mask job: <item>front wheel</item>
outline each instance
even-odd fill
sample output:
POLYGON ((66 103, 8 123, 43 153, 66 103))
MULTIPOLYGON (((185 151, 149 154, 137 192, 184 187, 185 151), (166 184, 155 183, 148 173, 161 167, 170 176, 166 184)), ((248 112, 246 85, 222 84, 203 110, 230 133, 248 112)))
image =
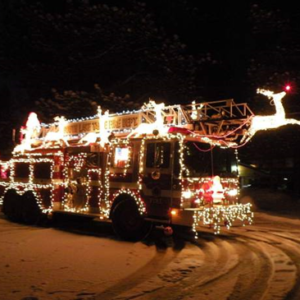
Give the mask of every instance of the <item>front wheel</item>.
POLYGON ((37 224, 41 217, 41 210, 39 206, 36 198, 32 192, 28 191, 27 193, 26 191, 22 197, 22 221, 26 224, 30 225, 37 224))
POLYGON ((133 241, 137 241, 142 239, 146 237, 152 228, 152 224, 150 222, 146 222, 139 212, 136 203, 132 200, 123 200, 114 207, 112 214, 112 220, 113 228, 117 235, 121 238, 125 240, 133 241))

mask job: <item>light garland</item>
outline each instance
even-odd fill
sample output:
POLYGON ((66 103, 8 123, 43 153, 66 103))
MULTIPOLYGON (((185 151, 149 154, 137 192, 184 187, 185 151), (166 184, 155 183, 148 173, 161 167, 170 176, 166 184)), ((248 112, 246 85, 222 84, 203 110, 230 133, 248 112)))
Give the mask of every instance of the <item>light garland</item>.
POLYGON ((69 162, 70 163, 74 162, 74 169, 76 172, 80 172, 83 167, 87 157, 87 153, 79 153, 79 154, 75 156, 71 156, 69 162))
POLYGON ((140 151, 139 156, 139 169, 138 180, 137 185, 138 183, 138 188, 141 192, 142 188, 142 175, 144 171, 144 164, 145 146, 145 142, 146 138, 144 137, 141 141, 140 151))
POLYGON ((135 201, 138 207, 138 210, 141 215, 142 215, 146 212, 146 208, 144 203, 139 193, 139 192, 128 189, 121 189, 114 193, 112 199, 113 197, 113 201, 114 200, 119 196, 123 194, 125 194, 131 196, 135 201))
POLYGON ((53 143, 53 142, 56 143, 60 141, 63 141, 67 147, 69 144, 67 138, 66 138, 64 133, 65 127, 68 122, 64 116, 58 117, 58 116, 54 118, 55 122, 55 126, 58 126, 58 131, 48 131, 44 138, 42 147, 49 147, 46 145, 53 143))
POLYGON ((105 217, 108 218, 109 216, 111 206, 110 197, 110 171, 111 163, 112 153, 110 150, 107 156, 107 160, 105 172, 104 177, 104 199, 106 208, 105 209, 103 212, 105 217))
POLYGON ((250 140, 254 135, 257 131, 277 128, 289 124, 293 124, 300 125, 300 121, 293 119, 287 119, 284 107, 283 108, 282 100, 286 94, 286 92, 276 93, 272 91, 262 89, 258 89, 257 92, 271 99, 275 106, 276 112, 274 115, 264 116, 254 116, 251 120, 250 124, 250 128, 248 129, 247 134, 243 137, 242 141, 246 140, 246 142, 250 140))
MULTIPOLYGON (((9 184, 8 179, 9 181, 8 175, 7 177, 7 172, 9 169, 9 163, 0 160, 0 186, 3 187, 5 192, 6 188, 9 184)), ((0 205, 3 205, 3 198, 4 196, 0 194, 0 205)))
POLYGON ((249 203, 247 204, 239 204, 227 206, 220 206, 206 207, 202 210, 195 210, 193 218, 194 220, 192 229, 195 233, 195 237, 198 238, 197 228, 200 224, 212 226, 215 234, 220 234, 222 224, 226 226, 228 230, 233 224, 236 220, 241 221, 244 227, 247 221, 250 226, 253 221, 254 214, 251 210, 251 204, 249 203))
MULTIPOLYGON (((48 212, 52 210, 53 195, 53 191, 54 187, 53 184, 38 184, 34 183, 34 165, 38 163, 50 163, 50 176, 49 181, 52 182, 54 169, 54 163, 53 159, 47 158, 38 157, 38 158, 31 157, 31 155, 27 153, 26 158, 19 157, 21 155, 17 155, 9 161, 10 177, 5 189, 4 194, 10 189, 14 189, 20 196, 24 195, 28 191, 32 192, 36 200, 38 205, 42 212, 48 212), (29 171, 28 182, 16 182, 15 179, 16 174, 15 173, 15 167, 17 163, 24 163, 28 164, 29 171), (44 207, 43 202, 40 195, 37 191, 43 189, 49 189, 51 197, 50 203, 51 201, 50 207, 46 208, 44 207)), ((1 202, 3 203, 3 195, 1 202)), ((40 156, 39 154, 35 156, 40 156)))
POLYGON ((72 120, 67 120, 63 117, 56 118, 56 123, 52 124, 58 126, 59 132, 53 132, 48 125, 42 124, 42 127, 49 129, 45 136, 39 140, 40 147, 36 147, 35 151, 46 152, 52 149, 50 153, 14 153, 14 158, 9 161, 10 174, 9 183, 0 183, 5 189, 14 188, 21 195, 29 190, 33 192, 39 206, 43 212, 51 212, 55 201, 60 204, 59 209, 76 213, 88 213, 92 202, 93 206, 97 200, 91 197, 97 197, 100 218, 109 218, 111 207, 116 198, 125 194, 134 199, 141 215, 146 214, 146 206, 141 196, 144 188, 143 181, 146 164, 145 155, 146 151, 145 146, 148 141, 155 142, 171 142, 174 155, 176 141, 179 146, 179 171, 178 178, 180 189, 176 202, 180 200, 180 209, 184 210, 189 202, 193 201, 198 204, 194 211, 193 231, 201 221, 206 225, 214 226, 214 233, 220 233, 220 222, 225 222, 228 229, 237 218, 244 223, 246 219, 251 224, 253 215, 250 206, 224 203, 227 198, 236 200, 239 193, 237 179, 223 178, 189 178, 191 172, 185 163, 186 140, 197 141, 210 144, 212 148, 216 146, 223 148, 235 147, 235 143, 219 139, 214 136, 203 136, 189 130, 189 119, 198 120, 201 107, 193 103, 191 116, 187 115, 181 106, 172 106, 166 107, 163 103, 157 104, 152 101, 139 111, 116 114, 103 113, 99 108, 98 115, 89 118, 72 120), (105 168, 88 168, 86 163, 89 151, 74 154, 58 152, 54 149, 61 149, 57 141, 63 140, 67 146, 69 139, 82 139, 71 145, 75 147, 82 146, 84 138, 88 139, 88 133, 82 138, 82 136, 98 123, 98 129, 94 128, 93 142, 96 143, 97 137, 101 137, 99 149, 106 159, 105 168), (133 172, 132 160, 132 149, 136 148, 137 144, 131 144, 131 135, 137 136, 140 143, 137 181, 132 184, 130 189, 123 187, 123 183, 116 187, 109 183, 114 176, 126 177, 129 172, 133 172), (34 172, 34 165, 42 162, 51 163, 50 184, 35 183, 34 172), (74 207, 68 200, 72 193, 66 189, 71 185, 84 189, 85 195, 85 201, 82 207, 74 207), (210 183, 213 179, 214 181, 211 191, 216 194, 222 189, 222 197, 211 203, 209 207, 205 206, 204 196, 205 192, 204 187, 195 185, 210 183), (29 163, 29 169, 28 182, 16 182, 15 163, 29 163), (119 168, 111 162, 116 147, 125 148, 122 161, 121 174, 114 170, 119 168), (51 204, 49 208, 45 208, 39 192, 43 189, 50 189, 51 199, 51 204), (81 183, 68 174, 70 169, 85 175, 81 183), (97 122, 89 122, 70 128, 65 128, 68 124, 93 120, 98 117, 97 122), (112 118, 131 114, 130 118, 112 118), (166 109, 173 110, 173 114, 164 113, 166 109), (217 200, 224 205, 213 205, 217 200), (125 127, 115 129, 119 125, 125 127), (119 138, 115 138, 115 134, 119 134, 119 138), (82 129, 83 132, 75 132, 82 129), (111 174, 112 168, 115 173, 111 174), (99 128, 99 133, 95 133, 99 128), (56 142, 54 146, 52 142, 56 142))
MULTIPOLYGON (((64 162, 64 167, 62 171, 63 177, 63 181, 61 185, 64 189, 64 194, 62 198, 62 206, 64 211, 81 213, 82 212, 88 212, 88 188, 86 188, 86 201, 83 207, 78 209, 78 208, 73 207, 74 203, 73 202, 73 197, 71 196, 78 187, 76 180, 70 179, 68 172, 69 168, 72 168, 76 172, 80 172, 83 167, 87 157, 87 153, 79 153, 76 155, 72 155, 67 157, 64 162)), ((87 184, 84 181, 79 188, 84 188, 87 184)))
POLYGON ((183 174, 185 171, 187 176, 189 174, 189 170, 186 167, 184 163, 184 148, 185 150, 184 140, 182 136, 180 135, 181 138, 179 140, 179 163, 180 167, 179 178, 181 181, 180 186, 181 184, 181 192, 180 207, 182 208, 183 206, 185 194, 184 194, 185 192, 182 187, 183 187, 183 174))
MULTIPOLYGON (((179 176, 181 187, 181 208, 184 201, 196 196, 196 200, 201 203, 202 199, 198 196, 202 189, 194 189, 190 184, 210 182, 211 178, 190 178, 185 176, 190 173, 184 162, 185 138, 181 133, 169 134, 162 137, 156 136, 146 136, 141 139, 139 169, 139 174, 137 183, 138 191, 122 188, 112 195, 112 201, 110 201, 110 171, 113 149, 118 146, 130 148, 128 139, 115 139, 111 144, 110 151, 107 152, 107 161, 104 179, 104 193, 105 209, 101 211, 102 202, 101 181, 99 179, 97 183, 98 205, 100 209, 100 214, 103 213, 104 217, 108 217, 111 204, 119 195, 124 194, 128 195, 134 199, 137 204, 140 214, 144 214, 147 211, 145 205, 140 195, 142 188, 142 181, 144 170, 144 165, 145 145, 147 140, 170 141, 174 140, 179 142, 179 161, 180 169, 179 176)), ((51 211, 52 207, 48 209, 43 208, 40 196, 36 191, 44 188, 51 189, 51 204, 53 201, 53 196, 54 184, 34 184, 34 163, 45 162, 51 163, 51 182, 53 178, 54 159, 41 157, 41 154, 35 153, 33 159, 29 153, 25 158, 18 154, 10 161, 10 183, 6 189, 19 187, 18 193, 21 194, 28 190, 32 190, 42 211, 47 212, 51 211), (15 178, 15 163, 29 163, 29 170, 28 183, 14 182, 15 178)), ((203 207, 203 210, 196 209, 194 212, 194 217, 193 229, 196 233, 196 228, 202 220, 203 225, 209 225, 213 226, 215 234, 220 233, 220 222, 225 222, 227 227, 230 228, 235 220, 240 219, 244 225, 245 219, 251 225, 253 215, 249 205, 228 205, 230 206, 203 207)), ((59 155, 60 164, 65 165, 63 169, 63 178, 61 182, 56 184, 56 186, 66 187, 71 180, 68 175, 68 169, 71 163, 75 171, 80 172, 84 166, 87 157, 87 153, 81 153, 70 156, 69 160, 65 163, 63 153, 57 154, 52 153, 48 156, 59 155)), ((101 169, 89 169, 87 176, 87 183, 82 184, 87 186, 86 193, 86 202, 83 208, 77 210, 68 206, 66 202, 67 192, 64 194, 62 203, 65 211, 76 212, 87 212, 89 208, 89 200, 92 194, 92 173, 97 173, 99 178, 101 174, 101 169)), ((227 193, 231 196, 237 196, 233 194, 234 189, 226 187, 223 193, 227 193)), ((230 184, 237 185, 237 179, 227 178, 228 187, 230 184)), ((130 163, 130 159, 128 159, 125 166, 123 175, 126 175, 130 163)), ((127 156, 131 157, 131 154, 127 156)))
POLYGON ((97 188, 98 202, 98 207, 101 214, 101 200, 102 192, 101 173, 101 169, 91 169, 89 170, 88 171, 88 180, 87 197, 88 201, 86 203, 86 208, 88 208, 88 203, 90 200, 92 196, 92 188, 97 188), (94 173, 97 175, 98 179, 96 183, 97 184, 93 183, 91 174, 94 173))
MULTIPOLYGON (((125 161, 125 164, 123 168, 123 175, 126 176, 128 170, 131 164, 132 157, 131 159, 132 151, 131 147, 129 144, 130 142, 128 138, 124 139, 115 139, 110 142, 111 148, 110 152, 114 151, 119 147, 128 149, 127 158, 125 161)), ((117 167, 115 166, 116 162, 114 162, 114 167, 117 167)), ((116 155, 116 153, 113 154, 116 155)), ((115 160, 115 157, 114 158, 115 160)))

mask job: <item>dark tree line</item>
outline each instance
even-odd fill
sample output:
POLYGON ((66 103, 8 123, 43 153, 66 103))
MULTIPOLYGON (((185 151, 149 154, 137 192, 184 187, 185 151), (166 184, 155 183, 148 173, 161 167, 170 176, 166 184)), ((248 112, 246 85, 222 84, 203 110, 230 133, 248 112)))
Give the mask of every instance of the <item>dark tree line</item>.
MULTIPOLYGON (((185 103, 195 99, 204 100, 227 98, 237 96, 237 101, 247 101, 256 113, 272 113, 272 106, 254 93, 257 87, 269 88, 279 91, 285 82, 291 82, 294 86, 294 94, 290 95, 285 101, 288 112, 299 112, 298 94, 296 88, 300 83, 299 70, 299 38, 298 11, 293 9, 289 11, 262 3, 258 5, 250 1, 236 4, 232 3, 200 3, 196 1, 179 0, 175 1, 148 1, 144 3, 133 0, 121 1, 89 0, 73 0, 52 2, 46 1, 25 0, 21 1, 1 1, 0 6, 0 80, 0 98, 5 104, 0 112, 0 136, 6 141, 10 140, 11 129, 20 127, 30 110, 38 111, 44 121, 48 121, 57 114, 62 114, 69 118, 93 115, 98 104, 113 111, 119 111, 125 108, 136 108, 151 97, 158 101, 162 100, 171 103, 185 103)), ((7 142, 1 144, 0 148, 7 149, 7 142)))

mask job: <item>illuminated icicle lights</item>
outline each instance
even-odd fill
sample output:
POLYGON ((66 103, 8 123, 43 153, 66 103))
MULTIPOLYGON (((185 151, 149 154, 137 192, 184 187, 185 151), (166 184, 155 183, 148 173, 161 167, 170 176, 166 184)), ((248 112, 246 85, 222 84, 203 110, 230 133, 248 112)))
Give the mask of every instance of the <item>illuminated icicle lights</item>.
POLYGON ((195 210, 193 218, 194 218, 193 226, 192 228, 195 233, 195 237, 198 238, 197 227, 203 225, 205 226, 208 225, 213 228, 215 234, 220 234, 221 226, 225 225, 229 230, 233 223, 238 220, 241 221, 244 227, 246 222, 250 225, 252 224, 254 215, 251 209, 251 204, 250 203, 246 204, 239 204, 227 206, 220 206, 206 207, 202 210, 195 210))

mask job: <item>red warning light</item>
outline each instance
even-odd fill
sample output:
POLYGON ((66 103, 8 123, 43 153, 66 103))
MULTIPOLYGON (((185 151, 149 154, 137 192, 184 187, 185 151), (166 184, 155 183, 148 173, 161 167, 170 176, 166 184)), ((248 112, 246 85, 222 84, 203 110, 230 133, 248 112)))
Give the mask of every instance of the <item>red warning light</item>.
POLYGON ((291 86, 290 85, 286 85, 284 88, 286 92, 289 92, 291 90, 291 86))

